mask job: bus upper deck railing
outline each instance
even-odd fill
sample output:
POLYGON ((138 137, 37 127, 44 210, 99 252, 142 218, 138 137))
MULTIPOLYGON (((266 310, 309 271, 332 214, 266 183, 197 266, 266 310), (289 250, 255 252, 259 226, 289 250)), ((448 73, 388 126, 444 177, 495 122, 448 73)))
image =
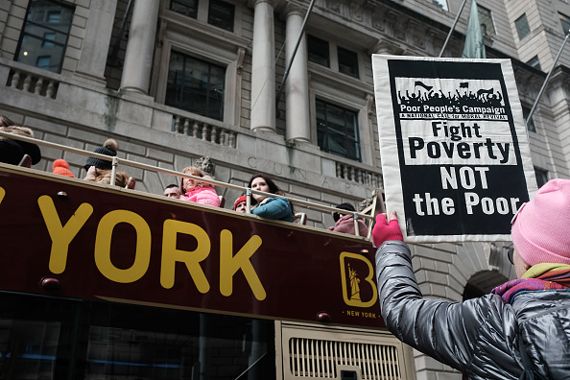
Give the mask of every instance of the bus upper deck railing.
POLYGON ((299 205, 309 209, 325 212, 334 212, 345 215, 353 215, 354 231, 356 237, 364 238, 370 240, 374 216, 377 206, 377 192, 373 191, 372 204, 368 207, 366 212, 355 212, 297 198, 258 191, 250 188, 221 181, 210 178, 199 177, 169 169, 142 163, 115 156, 111 156, 34 138, 0 131, 0 137, 22 141, 56 149, 66 152, 70 152, 87 157, 93 157, 102 160, 111 162, 111 186, 115 185, 116 172, 119 165, 123 165, 153 172, 166 174, 181 178, 187 178, 199 181, 223 188, 237 190, 242 192, 248 195, 246 208, 248 215, 251 207, 249 195, 254 194, 262 195, 267 197, 280 198, 290 201, 294 205, 299 205), (368 236, 364 237, 360 236, 358 222, 360 218, 364 219, 368 225, 368 236))

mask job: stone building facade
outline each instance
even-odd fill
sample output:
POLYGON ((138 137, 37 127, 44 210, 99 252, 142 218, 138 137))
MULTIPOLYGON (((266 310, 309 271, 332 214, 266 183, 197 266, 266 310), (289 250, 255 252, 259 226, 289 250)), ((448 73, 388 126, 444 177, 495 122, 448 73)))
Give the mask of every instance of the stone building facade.
MULTIPOLYGON (((297 41, 310 0, 71 0, 64 1, 2 0, 0 4, 0 113, 32 128, 40 139, 92 150, 110 136, 119 141, 119 155, 139 162, 179 170, 206 155, 215 165, 216 179, 245 186, 252 173, 268 173, 290 195, 331 205, 346 201, 356 204, 382 187, 370 54, 437 56, 462 0, 316 0, 285 83, 281 82, 297 41)), ((565 0, 479 0, 480 19, 485 24, 487 56, 512 59, 523 109, 528 113, 553 62, 570 24, 570 4, 565 0)), ((413 246, 415 271, 423 294, 457 300, 483 293, 514 274, 498 246, 466 243, 413 246)), ((565 48, 528 130, 532 156, 539 182, 555 177, 570 178, 570 44, 565 48)), ((415 352, 415 371, 418 379, 461 378, 458 373, 428 357, 415 352)), ((158 194, 174 179, 129 167, 139 190, 158 194)), ((466 6, 444 56, 460 57, 469 11, 466 6)), ((322 228, 333 224, 331 216, 301 208, 308 216, 308 224, 322 228)), ((43 149, 43 160, 36 168, 48 170, 50 162, 63 156, 59 150, 43 149)), ((79 176, 84 159, 68 152, 64 155, 79 176)), ((231 202, 238 194, 231 191, 223 195, 231 202)))

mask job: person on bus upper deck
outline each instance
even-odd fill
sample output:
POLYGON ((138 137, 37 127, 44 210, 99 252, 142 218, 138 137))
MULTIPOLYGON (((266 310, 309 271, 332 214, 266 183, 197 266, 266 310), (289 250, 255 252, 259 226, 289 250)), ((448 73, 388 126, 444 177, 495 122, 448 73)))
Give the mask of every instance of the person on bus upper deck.
MULTIPOLYGON (((110 156, 117 156, 118 146, 118 142, 111 138, 105 140, 105 141, 101 147, 94 148, 96 149, 93 152, 110 156)), ((103 170, 112 169, 112 162, 110 159, 109 161, 93 157, 88 157, 84 166, 85 170, 88 170, 92 166, 103 170)))
MULTIPOLYGON (((292 221, 294 216, 293 207, 289 200, 276 197, 270 197, 258 194, 252 194, 253 200, 252 204, 257 203, 255 207, 251 209, 251 213, 265 218, 277 220, 292 221)), ((256 174, 249 180, 248 187, 251 189, 278 195, 284 195, 284 192, 281 191, 272 179, 262 174, 256 174)))
MULTIPOLYGON (((104 184, 110 184, 112 176, 112 169, 99 169, 94 166, 90 166, 84 179, 84 180, 104 184)), ((126 172, 122 171, 116 171, 115 178, 115 186, 131 189, 135 189, 136 182, 134 178, 129 176, 126 172)))
MULTIPOLYGON (((337 212, 333 212, 333 218, 335 222, 335 226, 330 226, 328 229, 332 231, 345 233, 350 234, 355 234, 354 223, 354 219, 352 214, 342 214, 337 212)), ((368 228, 362 219, 358 219, 357 222, 359 232, 359 236, 368 236, 368 228)), ((342 203, 335 206, 337 208, 349 211, 356 212, 355 208, 349 203, 342 203)))
POLYGON ((56 159, 52 164, 52 173, 58 175, 74 178, 75 178, 75 174, 71 171, 69 163, 64 159, 56 159))
POLYGON ((247 209, 246 202, 247 204, 247 196, 243 194, 242 193, 235 201, 233 205, 233 210, 237 212, 244 213, 246 213, 247 209))
MULTIPOLYGON (((180 199, 196 203, 209 205, 216 207, 220 207, 221 203, 221 200, 216 191, 214 186, 208 183, 190 178, 183 177, 181 183, 181 189, 183 194, 180 199)), ((205 174, 201 169, 192 166, 184 168, 182 172, 196 177, 200 177, 206 179, 211 179, 211 177, 205 174)))
MULTIPOLYGON (((0 135, 0 162, 28 167, 37 164, 41 159, 41 152, 39 147, 35 144, 23 141, 10 139, 0 135)), ((33 132, 30 128, 22 126, 12 125, 5 125, 11 123, 11 120, 5 117, 1 116, 0 119, 1 124, 0 131, 17 135, 28 137, 34 137, 33 132)))
POLYGON ((182 193, 180 187, 176 184, 170 184, 165 187, 165 188, 163 192, 163 195, 169 198, 178 199, 182 196, 182 193))
POLYGON ((376 271, 382 315, 388 328, 402 341, 442 362, 460 370, 471 379, 570 379, 570 179, 553 179, 542 186, 532 200, 522 205, 513 219, 511 234, 514 247, 514 267, 518 278, 498 286, 488 295, 460 302, 423 298, 416 281, 411 263, 410 249, 404 244, 396 216, 393 212, 387 222, 385 215, 378 215, 372 234, 373 242, 378 249, 376 255, 376 271))

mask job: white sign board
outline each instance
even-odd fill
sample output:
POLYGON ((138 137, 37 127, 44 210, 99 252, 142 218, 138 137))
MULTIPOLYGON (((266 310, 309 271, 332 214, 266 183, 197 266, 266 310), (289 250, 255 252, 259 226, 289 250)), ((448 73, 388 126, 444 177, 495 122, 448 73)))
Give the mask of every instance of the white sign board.
POLYGON ((407 241, 416 242, 473 241, 499 241, 510 240, 510 221, 522 203, 529 200, 529 189, 536 186, 525 124, 510 61, 502 59, 449 59, 372 55, 381 156, 387 209, 398 213, 401 226, 407 241))

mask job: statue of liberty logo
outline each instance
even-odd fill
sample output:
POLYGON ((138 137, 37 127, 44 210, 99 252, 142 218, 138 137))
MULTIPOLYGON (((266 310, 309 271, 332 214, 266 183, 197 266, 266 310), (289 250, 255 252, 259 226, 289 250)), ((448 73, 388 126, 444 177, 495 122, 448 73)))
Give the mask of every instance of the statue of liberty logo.
POLYGON ((349 263, 348 266, 348 270, 350 286, 350 300, 353 301, 361 301, 360 294, 360 279, 358 278, 356 270, 352 269, 352 268, 349 263))

